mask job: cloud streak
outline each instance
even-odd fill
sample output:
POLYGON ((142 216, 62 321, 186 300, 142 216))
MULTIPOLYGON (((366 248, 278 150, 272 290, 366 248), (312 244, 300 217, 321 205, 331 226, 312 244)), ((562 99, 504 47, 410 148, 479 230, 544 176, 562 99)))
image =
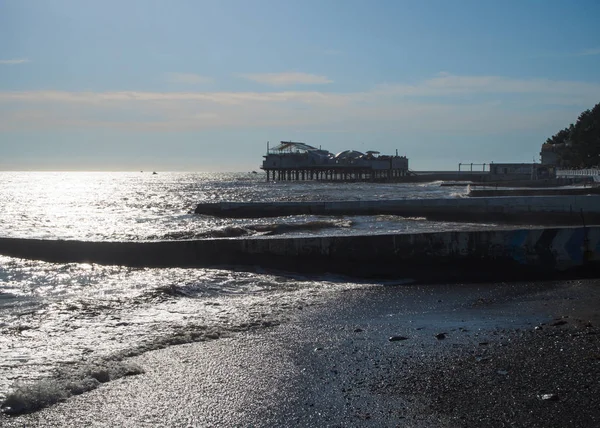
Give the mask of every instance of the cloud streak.
POLYGON ((167 80, 172 83, 185 84, 193 85, 214 83, 212 78, 192 73, 184 73, 172 72, 167 74, 167 80))
POLYGON ((248 74, 238 74, 237 76, 257 83, 275 86, 311 85, 317 85, 333 83, 333 81, 324 76, 298 72, 284 72, 282 73, 270 73, 248 74))
POLYGON ((25 58, 21 59, 7 59, 1 60, 0 58, 0 65, 16 65, 31 62, 29 59, 23 59, 25 58))
POLYGON ((586 49, 579 52, 574 55, 578 56, 591 56, 600 55, 600 48, 596 48, 592 49, 586 49))
POLYGON ((340 93, 319 91, 212 92, 208 91, 162 92, 122 91, 95 92, 45 91, 24 91, 0 92, 0 130, 59 129, 99 127, 138 131, 184 131, 188 130, 293 127, 309 127, 319 129, 373 130, 388 129, 401 133, 410 130, 417 132, 453 132, 466 134, 534 129, 559 123, 564 126, 574 113, 597 102, 600 97, 600 84, 571 81, 553 81, 542 79, 513 79, 497 76, 460 76, 442 74, 414 84, 395 83, 382 85, 363 91, 340 93))
POLYGON ((444 97, 448 96, 476 94, 482 95, 497 94, 524 94, 585 96, 589 94, 600 95, 600 84, 572 81, 559 81, 544 79, 514 79, 498 76, 459 76, 441 73, 437 76, 414 85, 398 84, 392 84, 378 85, 377 91, 402 96, 444 97))

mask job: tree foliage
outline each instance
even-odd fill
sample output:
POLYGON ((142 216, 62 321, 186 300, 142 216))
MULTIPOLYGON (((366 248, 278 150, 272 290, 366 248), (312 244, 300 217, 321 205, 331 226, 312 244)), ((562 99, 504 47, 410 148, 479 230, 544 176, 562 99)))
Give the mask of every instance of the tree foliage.
POLYGON ((559 162, 559 166, 573 168, 587 168, 600 166, 600 102, 590 110, 589 109, 581 113, 576 123, 571 125, 549 138, 548 138, 542 150, 549 149, 557 151, 559 162))

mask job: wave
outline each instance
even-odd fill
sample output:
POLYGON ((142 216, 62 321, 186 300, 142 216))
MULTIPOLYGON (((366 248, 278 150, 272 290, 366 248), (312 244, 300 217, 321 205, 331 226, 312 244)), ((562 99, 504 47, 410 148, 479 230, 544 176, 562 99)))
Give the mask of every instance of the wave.
POLYGON ((378 221, 399 222, 412 221, 416 221, 420 222, 428 220, 425 218, 427 217, 407 217, 398 215, 388 214, 384 214, 376 216, 378 221))
POLYGON ((307 231, 313 231, 330 228, 348 228, 352 226, 353 222, 349 220, 319 220, 315 221, 311 221, 302 223, 285 223, 262 225, 257 225, 247 226, 248 228, 257 232, 261 232, 266 235, 278 235, 292 232, 307 231))
POLYGON ((311 231, 315 231, 330 228, 348 228, 352 226, 352 221, 348 220, 317 220, 313 221, 292 223, 278 223, 238 226, 229 226, 210 230, 202 232, 182 231, 176 232, 171 232, 161 235, 152 235, 147 237, 147 240, 184 240, 214 238, 227 238, 262 235, 266 236, 275 235, 279 235, 292 232, 311 231))
POLYGON ((445 181, 441 180, 437 180, 437 181, 428 182, 416 184, 416 187, 426 188, 427 187, 439 187, 445 181))
POLYGON ((5 299, 13 299, 17 297, 17 296, 11 293, 1 290, 0 291, 0 300, 5 299))
POLYGON ((196 239, 217 238, 238 237, 251 235, 255 233, 248 228, 232 226, 222 228, 214 229, 208 231, 202 232, 185 231, 171 232, 160 235, 151 235, 145 238, 148 240, 154 241, 167 240, 189 240, 196 239))
POLYGON ((165 348, 176 345, 213 340, 228 336, 235 333, 273 327, 281 324, 277 318, 250 319, 245 322, 224 326, 186 325, 176 329, 168 334, 137 345, 96 361, 62 367, 51 377, 42 379, 32 383, 15 385, 0 404, 0 410, 7 415, 17 415, 34 412, 41 409, 64 401, 73 396, 82 394, 95 389, 108 382, 124 377, 142 374, 146 371, 141 366, 125 360, 147 352, 165 348))
POLYGON ((29 413, 65 400, 69 397, 87 392, 97 388, 103 383, 124 377, 144 373, 143 369, 135 364, 119 361, 102 361, 95 363, 89 363, 74 369, 63 369, 52 378, 41 380, 35 383, 18 385, 7 396, 0 407, 3 412, 10 415, 29 413))
POLYGON ((466 191, 460 192, 452 192, 450 193, 450 197, 455 198, 469 198, 469 192, 467 189, 466 191))

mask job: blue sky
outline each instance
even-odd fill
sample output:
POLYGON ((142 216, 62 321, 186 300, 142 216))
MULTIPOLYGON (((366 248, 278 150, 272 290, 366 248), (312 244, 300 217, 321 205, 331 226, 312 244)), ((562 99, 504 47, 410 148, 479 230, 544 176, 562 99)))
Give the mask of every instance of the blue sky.
POLYGON ((308 0, 303 1, 271 0, 170 1, 0 0, 0 169, 24 170, 49 169, 235 171, 257 170, 268 141, 297 140, 335 152, 347 149, 398 152, 409 157, 412 169, 456 169, 459 162, 528 162, 539 158, 540 145, 555 132, 575 121, 580 112, 600 102, 600 1, 500 1, 308 0))

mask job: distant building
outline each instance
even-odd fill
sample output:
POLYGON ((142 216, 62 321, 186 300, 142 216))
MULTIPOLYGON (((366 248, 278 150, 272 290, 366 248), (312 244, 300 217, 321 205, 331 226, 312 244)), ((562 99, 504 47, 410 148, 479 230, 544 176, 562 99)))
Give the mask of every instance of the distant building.
POLYGON ((491 174, 496 175, 526 175, 531 176, 533 173, 536 164, 530 163, 492 163, 490 166, 490 170, 491 174))
POLYGON ((364 153, 353 150, 346 150, 336 154, 299 142, 288 142, 282 141, 279 145, 271 149, 268 148, 261 167, 267 174, 267 180, 281 181, 286 180, 315 180, 384 181, 408 175, 408 160, 405 156, 381 155, 376 151, 368 151, 364 153))
POLYGON ((490 163, 490 172, 491 180, 531 180, 551 178, 555 177, 555 169, 548 165, 533 163, 490 163))

